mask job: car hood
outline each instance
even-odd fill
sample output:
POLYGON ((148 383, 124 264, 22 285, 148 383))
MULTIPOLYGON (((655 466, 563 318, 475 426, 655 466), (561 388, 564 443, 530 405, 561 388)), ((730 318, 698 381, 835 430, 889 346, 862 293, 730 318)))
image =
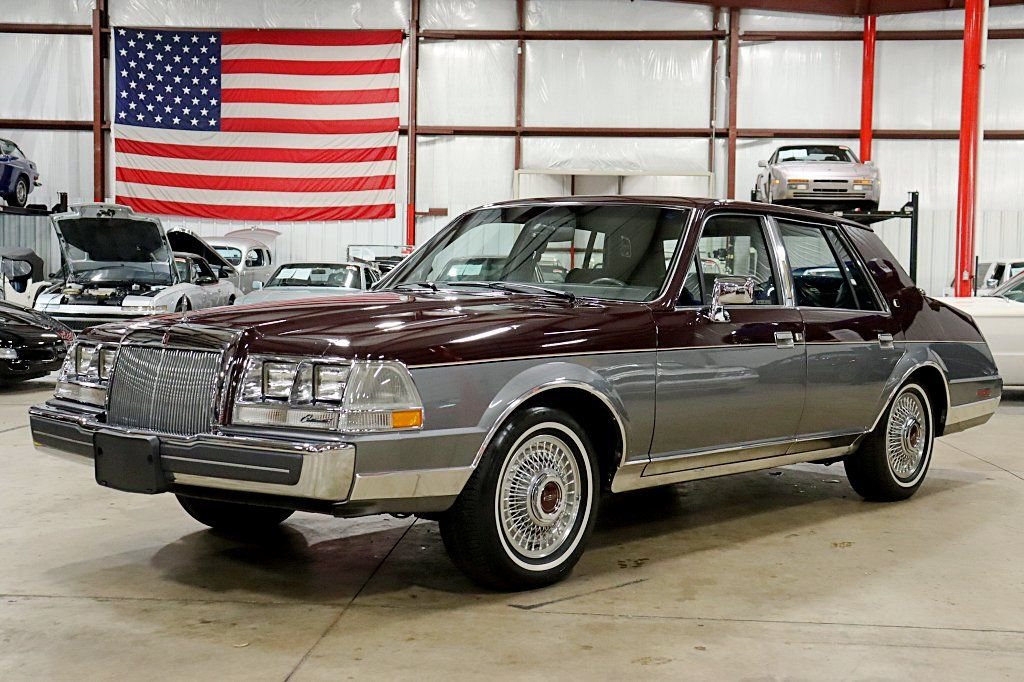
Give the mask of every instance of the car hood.
POLYGON ((52 220, 61 250, 64 262, 73 273, 84 262, 108 262, 129 261, 140 262, 146 258, 166 264, 169 269, 173 267, 173 255, 161 223, 156 219, 136 215, 129 208, 113 205, 93 204, 75 208, 70 212, 54 216, 52 220), (83 254, 87 255, 87 260, 83 262, 83 254))
POLYGON ((367 293, 363 290, 338 287, 318 287, 276 286, 272 287, 265 287, 245 295, 235 303, 239 305, 259 303, 269 301, 279 301, 314 297, 347 296, 367 293))
POLYGON ((166 334, 176 325, 241 332, 241 345, 250 353, 313 356, 367 357, 398 360, 412 366, 489 360, 655 348, 654 322, 649 306, 639 303, 568 301, 550 297, 496 293, 439 292, 414 295, 391 291, 296 301, 284 310, 275 303, 235 306, 154 318, 131 324, 102 325, 89 333, 96 340, 124 340, 134 334, 166 334))
POLYGON ((935 299, 974 317, 1024 317, 1024 304, 1001 297, 991 296, 978 296, 974 297, 946 297, 935 299))
POLYGON ((193 232, 182 229, 173 229, 167 232, 167 237, 174 251, 194 254, 200 256, 215 269, 228 268, 231 273, 236 269, 214 249, 210 244, 193 232))
POLYGON ((792 161, 777 164, 772 168, 778 173, 788 177, 802 177, 806 176, 810 178, 831 177, 853 178, 858 177, 876 177, 877 169, 873 166, 861 163, 841 162, 820 162, 792 161))

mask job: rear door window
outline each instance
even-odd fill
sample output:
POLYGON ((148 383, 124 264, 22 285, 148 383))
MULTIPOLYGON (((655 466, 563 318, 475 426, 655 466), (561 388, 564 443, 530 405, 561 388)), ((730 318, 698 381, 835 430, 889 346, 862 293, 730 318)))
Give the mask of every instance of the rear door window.
POLYGON ((859 310, 882 310, 881 306, 862 268, 834 227, 805 224, 779 220, 778 224, 781 237, 787 252, 794 284, 796 304, 801 307, 859 310))

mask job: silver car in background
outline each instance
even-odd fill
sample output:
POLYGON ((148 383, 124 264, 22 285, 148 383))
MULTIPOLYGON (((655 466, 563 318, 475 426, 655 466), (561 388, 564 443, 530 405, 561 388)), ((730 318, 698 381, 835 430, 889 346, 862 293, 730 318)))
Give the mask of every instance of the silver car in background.
POLYGON ((758 161, 761 169, 751 194, 752 201, 790 205, 828 212, 847 209, 878 210, 880 194, 880 178, 878 168, 870 161, 862 163, 848 147, 840 145, 802 144, 779 147, 768 160, 758 161))
POLYGON ((365 263, 352 262, 350 263, 291 263, 282 265, 265 284, 257 279, 253 284, 255 289, 237 300, 238 305, 276 301, 283 301, 319 297, 341 296, 361 293, 370 288, 380 277, 379 271, 365 263))

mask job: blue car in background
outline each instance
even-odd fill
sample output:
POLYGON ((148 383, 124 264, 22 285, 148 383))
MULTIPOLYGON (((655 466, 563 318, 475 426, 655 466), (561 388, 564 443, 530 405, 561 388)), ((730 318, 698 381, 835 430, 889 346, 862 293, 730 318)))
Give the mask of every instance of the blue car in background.
POLYGON ((0 194, 10 206, 23 207, 27 204, 28 196, 33 188, 41 185, 40 176, 34 162, 30 161, 21 149, 12 141, 0 138, 0 194))

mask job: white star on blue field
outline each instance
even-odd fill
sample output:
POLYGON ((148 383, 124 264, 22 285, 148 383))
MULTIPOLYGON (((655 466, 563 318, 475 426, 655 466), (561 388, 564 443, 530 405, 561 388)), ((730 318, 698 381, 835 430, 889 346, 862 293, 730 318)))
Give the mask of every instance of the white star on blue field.
POLYGON ((221 89, 221 53, 219 32, 117 28, 115 44, 116 86, 114 123, 167 129, 217 131, 220 125, 221 89))

